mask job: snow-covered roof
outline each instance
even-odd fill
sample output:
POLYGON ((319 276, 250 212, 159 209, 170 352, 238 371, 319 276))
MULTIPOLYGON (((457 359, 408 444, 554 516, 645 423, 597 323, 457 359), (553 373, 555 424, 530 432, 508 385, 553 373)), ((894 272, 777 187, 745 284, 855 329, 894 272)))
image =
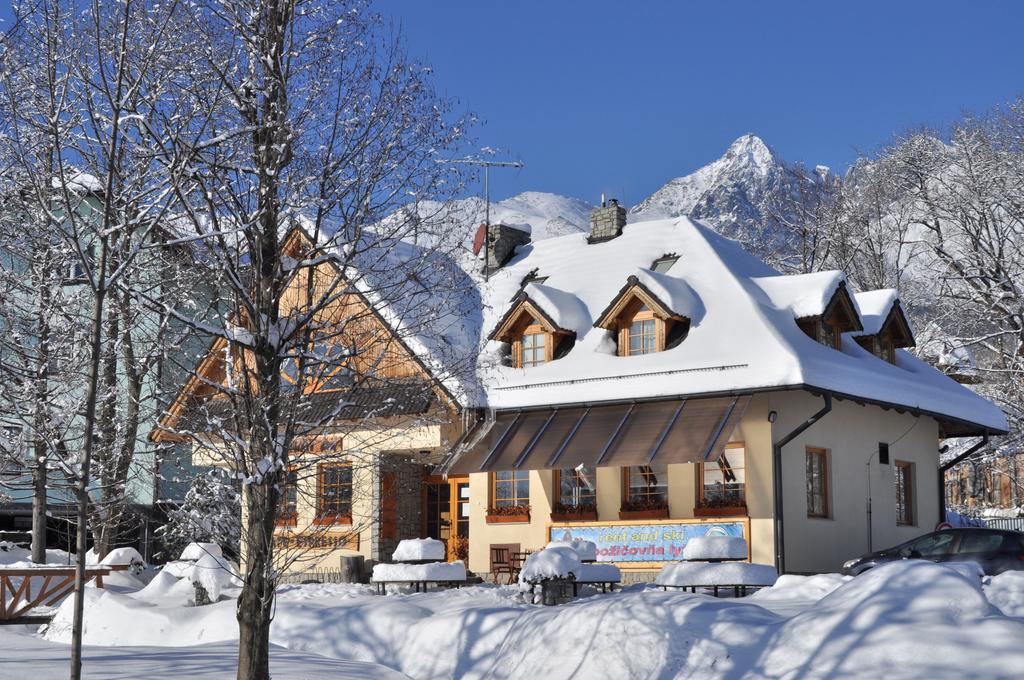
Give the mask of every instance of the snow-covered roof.
MULTIPOLYGON (((874 335, 880 332, 885 321, 894 306, 898 301, 898 292, 894 289, 880 289, 878 290, 855 293, 854 298, 860 311, 863 331, 855 334, 874 335)), ((909 319, 905 319, 909 325, 909 319)))
POLYGON ((700 299, 683 279, 640 268, 633 273, 639 283, 648 290, 672 312, 679 316, 685 317, 693 321, 698 319, 704 310, 700 299))
MULTIPOLYGON (((573 234, 522 245, 508 264, 485 280, 476 279, 484 309, 479 318, 487 334, 507 311, 524 278, 535 268, 548 276, 542 288, 555 311, 566 312, 550 291, 558 291, 583 306, 572 314, 596 319, 632 275, 640 277, 682 315, 691 316, 693 304, 702 311, 692 315, 690 333, 679 345, 655 354, 617 357, 611 332, 602 328, 577 327, 576 345, 563 357, 547 364, 520 369, 500 364, 501 344, 492 340, 481 351, 477 375, 482 400, 474 405, 502 410, 571 403, 756 391, 790 387, 819 388, 839 395, 904 407, 996 431, 1006 429, 1005 417, 997 407, 908 353, 900 351, 894 366, 861 348, 852 338, 844 337, 841 351, 817 343, 798 328, 795 319, 821 313, 846 277, 839 271, 784 277, 733 242, 697 222, 680 218, 628 224, 618 238, 588 245, 585 234, 573 234), (666 251, 682 254, 670 274, 655 274, 645 270, 666 251)), ((469 320, 461 326, 476 338, 469 320)))
POLYGON ((581 334, 586 332, 592 324, 592 320, 586 306, 574 294, 565 292, 547 285, 535 283, 528 283, 523 290, 523 294, 547 315, 557 328, 581 334))
POLYGON ((835 270, 785 276, 755 277, 754 281, 765 293, 773 305, 791 310, 796 318, 801 318, 821 315, 834 296, 840 285, 846 283, 845 273, 835 270))

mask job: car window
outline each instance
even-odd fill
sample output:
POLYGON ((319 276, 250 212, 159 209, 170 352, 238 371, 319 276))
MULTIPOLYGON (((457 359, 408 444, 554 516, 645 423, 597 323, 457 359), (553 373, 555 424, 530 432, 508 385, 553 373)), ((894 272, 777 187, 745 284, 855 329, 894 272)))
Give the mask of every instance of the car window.
POLYGON ((940 532, 927 535, 911 543, 907 546, 910 551, 915 551, 924 557, 930 557, 947 555, 952 552, 952 547, 955 534, 952 532, 940 532))
POLYGON ((1003 542, 1003 534, 982 532, 963 533, 958 550, 959 553, 978 553, 989 552, 999 550, 1003 542))

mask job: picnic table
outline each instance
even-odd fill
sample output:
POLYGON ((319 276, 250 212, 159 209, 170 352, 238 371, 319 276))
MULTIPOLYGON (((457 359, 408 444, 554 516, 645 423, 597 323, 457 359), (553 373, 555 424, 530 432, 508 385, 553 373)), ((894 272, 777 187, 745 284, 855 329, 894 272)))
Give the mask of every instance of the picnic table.
POLYGON ((429 579, 421 580, 388 580, 374 581, 378 595, 385 595, 387 585, 413 586, 416 593, 427 591, 430 584, 432 584, 436 587, 454 588, 458 589, 467 581, 451 580, 433 580, 429 579))
POLYGON ((668 589, 688 591, 692 593, 696 594, 698 588, 703 589, 712 589, 714 597, 719 597, 720 589, 732 589, 735 597, 745 596, 750 592, 769 586, 770 584, 755 585, 753 584, 719 584, 715 585, 661 585, 662 590, 667 591, 668 589))
MULTIPOLYGON (((12 568, 0 567, 0 624, 47 623, 51 617, 47 615, 28 616, 29 611, 41 606, 52 606, 72 592, 75 583, 76 569, 74 565, 63 566, 51 565, 34 567, 12 568), (33 592, 33 579, 43 578, 42 585, 33 592)), ((90 565, 85 568, 86 583, 95 579, 97 587, 103 588, 103 577, 115 571, 123 571, 128 569, 131 565, 90 565)))
POLYGON ((622 582, 622 572, 613 564, 600 564, 596 562, 584 562, 580 566, 580 572, 572 583, 572 591, 573 597, 579 595, 580 586, 592 586, 596 588, 601 588, 601 593, 606 593, 610 590, 615 590, 615 586, 622 582))

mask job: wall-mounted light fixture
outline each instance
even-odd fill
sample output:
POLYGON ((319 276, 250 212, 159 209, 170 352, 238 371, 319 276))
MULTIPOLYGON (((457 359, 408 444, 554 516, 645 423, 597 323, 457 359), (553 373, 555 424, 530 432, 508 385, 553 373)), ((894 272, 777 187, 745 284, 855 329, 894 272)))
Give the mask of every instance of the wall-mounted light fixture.
POLYGON ((771 424, 772 423, 776 422, 778 414, 775 410, 771 410, 768 414, 768 420, 771 424))

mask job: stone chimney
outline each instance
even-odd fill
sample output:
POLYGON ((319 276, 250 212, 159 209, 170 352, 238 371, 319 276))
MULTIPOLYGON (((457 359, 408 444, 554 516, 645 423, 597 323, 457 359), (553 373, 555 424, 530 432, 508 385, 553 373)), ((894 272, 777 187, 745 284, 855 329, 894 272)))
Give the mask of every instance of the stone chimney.
POLYGON ((613 198, 606 201, 602 198, 601 206, 592 210, 590 214, 591 233, 588 239, 588 243, 596 243, 613 239, 621 234, 626 222, 627 211, 624 207, 619 205, 618 200, 613 198))
POLYGON ((529 228, 527 225, 517 225, 491 224, 487 229, 486 260, 485 267, 488 272, 492 272, 498 270, 512 258, 517 247, 528 244, 531 240, 529 228))

